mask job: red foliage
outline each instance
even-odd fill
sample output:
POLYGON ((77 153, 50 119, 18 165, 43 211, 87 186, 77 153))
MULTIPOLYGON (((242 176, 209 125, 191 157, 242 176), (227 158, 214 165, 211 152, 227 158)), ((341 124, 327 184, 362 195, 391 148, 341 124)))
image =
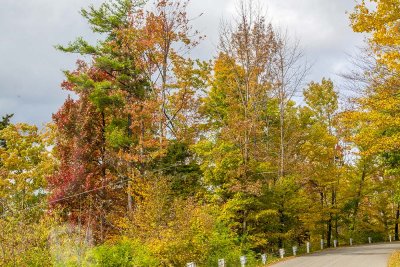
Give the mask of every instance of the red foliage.
MULTIPOLYGON (((56 151, 59 161, 59 167, 56 173, 48 179, 50 193, 49 202, 52 208, 60 208, 64 211, 65 219, 73 223, 89 224, 96 240, 102 240, 107 231, 106 222, 107 212, 119 204, 123 204, 120 198, 124 189, 115 186, 115 178, 112 174, 112 167, 110 163, 111 152, 106 149, 105 129, 106 125, 105 114, 97 110, 89 99, 88 92, 80 90, 78 100, 74 100, 69 97, 57 113, 53 115, 53 120, 57 128, 56 151)), ((74 90, 74 84, 65 81, 62 85, 70 90, 74 90)), ((100 73, 97 78, 105 78, 100 73)))

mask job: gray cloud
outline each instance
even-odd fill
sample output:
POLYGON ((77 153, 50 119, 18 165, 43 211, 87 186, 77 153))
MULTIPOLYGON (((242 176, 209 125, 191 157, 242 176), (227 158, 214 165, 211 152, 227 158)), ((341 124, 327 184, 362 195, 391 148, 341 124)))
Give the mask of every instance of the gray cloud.
POLYGON ((56 111, 65 98, 66 93, 61 90, 59 85, 63 79, 62 69, 71 69, 77 57, 69 55, 65 55, 55 50, 53 46, 60 43, 67 43, 79 35, 87 36, 94 40, 94 36, 91 36, 89 28, 79 14, 80 8, 94 1, 68 0, 57 1, 43 0, 23 0, 19 1, 9 0, 2 0, 0 12, 0 30, 1 34, 0 47, 0 56, 1 60, 0 69, 0 115, 7 113, 15 113, 14 121, 21 121, 39 124, 50 121, 52 113, 56 111))
MULTIPOLYGON (((72 69, 77 57, 72 55, 66 55, 57 51, 52 47, 56 44, 64 44, 74 39, 78 36, 84 36, 94 42, 95 38, 85 21, 79 14, 80 8, 93 4, 98 5, 103 0, 17 0, 2 0, 0 12, 0 59, 0 115, 7 113, 15 113, 14 122, 21 121, 35 123, 40 125, 51 120, 51 116, 63 102, 67 94, 61 90, 59 85, 63 79, 61 69, 72 69)), ((299 39, 310 62, 315 62, 309 79, 318 80, 324 76, 335 79, 335 74, 348 66, 347 53, 352 53, 361 42, 362 38, 351 31, 346 11, 351 11, 354 2, 346 0, 258 0, 267 10, 268 16, 275 25, 288 29, 289 34, 299 39)), ((229 20, 233 14, 236 0, 192 0, 189 9, 189 16, 194 18, 193 23, 194 27, 207 35, 207 39, 197 48, 193 52, 193 56, 203 59, 210 59, 215 56, 218 39, 219 25, 222 18, 229 20), (200 17, 196 18, 200 13, 205 13, 200 17)))

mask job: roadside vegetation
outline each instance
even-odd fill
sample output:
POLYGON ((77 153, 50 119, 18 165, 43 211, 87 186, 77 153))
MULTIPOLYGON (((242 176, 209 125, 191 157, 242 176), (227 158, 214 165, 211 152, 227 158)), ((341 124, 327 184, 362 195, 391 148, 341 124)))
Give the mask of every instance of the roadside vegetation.
POLYGON ((390 257, 388 264, 388 267, 399 267, 400 265, 400 251, 395 251, 390 257))

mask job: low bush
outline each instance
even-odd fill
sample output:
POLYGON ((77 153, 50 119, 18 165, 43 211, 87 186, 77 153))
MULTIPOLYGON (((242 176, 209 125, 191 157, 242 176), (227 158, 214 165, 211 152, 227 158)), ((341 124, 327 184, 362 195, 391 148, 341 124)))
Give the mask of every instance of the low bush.
POLYGON ((139 241, 126 238, 123 238, 115 243, 107 243, 96 247, 89 251, 87 254, 84 266, 119 267, 132 267, 147 266, 145 267, 159 266, 159 262, 152 254, 147 247, 140 243, 139 241))

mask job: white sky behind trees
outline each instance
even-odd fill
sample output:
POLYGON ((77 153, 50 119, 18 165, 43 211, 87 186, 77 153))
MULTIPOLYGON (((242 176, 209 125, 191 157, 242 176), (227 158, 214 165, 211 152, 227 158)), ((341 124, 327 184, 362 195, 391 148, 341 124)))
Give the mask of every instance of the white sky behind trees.
MULTIPOLYGON (((86 22, 79 14, 80 9, 91 4, 98 5, 104 0, 0 0, 0 116, 10 113, 16 113, 12 122, 26 122, 41 125, 52 120, 51 116, 63 103, 68 93, 61 90, 60 85, 63 79, 62 70, 73 69, 78 56, 62 53, 54 49, 55 44, 66 44, 79 36, 95 41, 96 37, 92 34, 86 22)), ((357 47, 362 46, 363 36, 352 32, 346 11, 351 12, 355 4, 354 0, 257 0, 266 10, 267 19, 275 26, 288 31, 289 37, 299 40, 307 61, 313 64, 312 68, 306 82, 320 80, 324 77, 333 79, 340 91, 340 79, 338 75, 351 67, 348 55, 357 53, 357 47)), ((192 58, 213 59, 217 54, 219 26, 222 19, 229 21, 235 13, 235 6, 238 0, 191 0, 188 10, 189 18, 197 18, 192 21, 193 28, 208 36, 192 53, 192 58)))

